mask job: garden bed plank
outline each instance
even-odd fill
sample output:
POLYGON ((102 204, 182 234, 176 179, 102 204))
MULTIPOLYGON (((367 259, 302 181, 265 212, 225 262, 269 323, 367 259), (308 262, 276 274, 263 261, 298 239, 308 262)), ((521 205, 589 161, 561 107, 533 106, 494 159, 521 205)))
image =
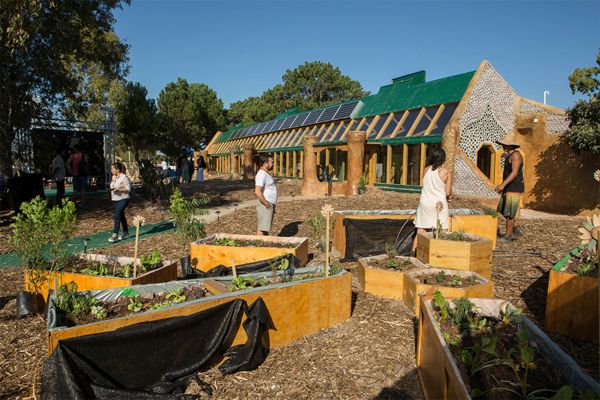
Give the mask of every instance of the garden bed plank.
MULTIPOLYGON (((403 296, 405 277, 405 272, 391 269, 387 270, 370 266, 369 262, 380 260, 387 260, 387 255, 381 255, 377 256, 358 258, 358 265, 356 269, 358 282, 363 290, 378 296, 399 300, 403 300, 403 296)), ((409 258, 415 264, 417 268, 426 268, 426 265, 415 258, 409 258)), ((401 257, 400 262, 405 258, 410 257, 401 257)))
POLYGON ((193 264, 197 259, 197 263, 194 267, 205 272, 221 264, 230 268, 233 262, 238 265, 264 260, 288 254, 293 254, 300 262, 300 267, 304 266, 308 261, 308 238, 247 235, 226 234, 219 233, 208 237, 196 242, 191 243, 190 248, 190 254, 193 264), (224 238, 228 238, 239 241, 257 241, 269 243, 282 243, 293 244, 294 247, 258 247, 221 246, 210 244, 208 242, 224 238))
MULTIPOLYGON (((61 340, 87 335, 113 331, 131 325, 174 317, 190 315, 236 299, 241 299, 250 304, 260 297, 265 302, 275 329, 269 330, 269 343, 272 348, 284 345, 303 336, 311 334, 349 319, 351 311, 351 287, 352 277, 350 273, 345 272, 340 274, 324 278, 295 282, 276 287, 265 287, 213 296, 188 304, 136 314, 125 317, 102 321, 80 326, 50 330, 48 340, 48 351, 50 355, 61 340)), ((233 344, 244 344, 247 338, 241 324, 233 344)))

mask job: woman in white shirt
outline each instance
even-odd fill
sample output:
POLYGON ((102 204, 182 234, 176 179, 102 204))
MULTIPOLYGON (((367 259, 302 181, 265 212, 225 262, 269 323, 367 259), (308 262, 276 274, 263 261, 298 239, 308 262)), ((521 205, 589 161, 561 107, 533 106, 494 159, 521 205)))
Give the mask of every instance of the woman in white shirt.
POLYGON ((124 168, 123 164, 116 162, 111 166, 112 180, 110 184, 111 193, 111 197, 114 207, 114 224, 113 235, 108 240, 109 242, 113 242, 127 238, 129 234, 128 230, 128 226, 125 214, 125 209, 130 201, 131 184, 124 172, 124 168), (119 236, 119 229, 122 224, 123 230, 123 234, 119 236))

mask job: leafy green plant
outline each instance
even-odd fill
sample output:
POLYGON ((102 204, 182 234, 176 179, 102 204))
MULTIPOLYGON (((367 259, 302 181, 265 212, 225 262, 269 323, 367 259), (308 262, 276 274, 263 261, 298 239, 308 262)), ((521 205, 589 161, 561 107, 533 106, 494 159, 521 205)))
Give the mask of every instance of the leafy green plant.
POLYGON ((207 205, 210 201, 209 197, 196 198, 189 200, 185 199, 179 189, 176 189, 170 199, 170 213, 173 218, 177 236, 182 247, 184 254, 188 255, 189 251, 190 243, 198 240, 206 236, 205 230, 206 222, 198 216, 206 215, 207 211, 203 207, 207 205))
POLYGON ((21 258, 26 268, 31 269, 38 269, 59 270, 64 267, 68 258, 65 241, 75 232, 75 204, 65 198, 60 205, 49 208, 48 203, 38 196, 34 199, 21 205, 21 213, 16 216, 13 224, 11 224, 12 234, 9 240, 10 245, 21 258), (44 256, 44 247, 48 245, 48 261, 44 256))
POLYGON ((495 336, 489 337, 485 336, 482 337, 480 342, 476 342, 474 346, 463 349, 460 354, 460 357, 463 362, 469 369, 471 376, 473 376, 484 369, 497 365, 503 364, 499 357, 496 348, 498 338, 495 336))
POLYGON ((240 247, 240 244, 234 240, 230 238, 225 237, 220 239, 215 240, 212 244, 216 246, 236 247, 240 247))
POLYGON ((101 305, 94 305, 92 306, 91 307, 90 312, 93 317, 97 319, 103 319, 107 317, 107 310, 101 305))
POLYGON ((141 267, 143 272, 147 272, 157 268, 162 264, 162 259, 160 251, 155 248, 149 256, 143 255, 140 258, 141 267))
POLYGON ((120 276, 124 278, 130 278, 132 277, 132 273, 133 265, 131 264, 127 264, 123 266, 118 274, 120 276))
POLYGON ((143 308, 143 304, 141 303, 139 295, 134 297, 130 297, 129 300, 129 305, 128 303, 127 309, 133 312, 139 312, 143 308))
POLYGON ((65 313, 68 318, 73 319, 88 315, 91 311, 92 307, 100 305, 100 302, 95 298, 88 294, 77 294, 77 286, 75 282, 71 282, 62 285, 57 291, 55 300, 55 304, 58 309, 65 313))
POLYGON ((592 252, 587 249, 583 249, 576 257, 577 265, 577 274, 581 276, 585 276, 590 275, 598 269, 598 260, 596 254, 592 252))
POLYGON ((172 288, 166 296, 166 299, 170 301, 172 305, 173 304, 177 304, 185 301, 186 300, 186 296, 184 293, 182 288, 172 288))
POLYGON ((149 310, 155 310, 166 307, 172 305, 172 303, 168 301, 164 301, 166 302, 159 302, 154 304, 149 307, 149 310))
POLYGON ((398 259, 396 258, 398 255, 397 251, 394 245, 393 245, 389 243, 385 243, 384 249, 388 259, 387 263, 389 268, 397 269, 398 267, 398 259))
POLYGON ((106 276, 111 274, 110 267, 110 266, 106 264, 99 263, 93 268, 87 268, 80 271, 81 273, 86 274, 100 276, 106 276))
POLYGON ((358 189, 365 190, 368 183, 368 179, 367 179, 366 175, 361 175, 358 181, 358 189))
POLYGON ((462 279, 460 275, 457 274, 453 276, 452 280, 451 280, 447 282, 447 286, 454 287, 462 287, 462 279))
POLYGON ((448 305, 444 297, 440 291, 436 290, 433 297, 434 304, 437 308, 440 314, 441 319, 444 321, 448 318, 448 305))
POLYGON ((494 217, 498 217, 499 214, 497 210, 492 208, 487 207, 486 209, 485 207, 483 211, 484 215, 488 215, 494 217))
POLYGON ((254 286, 256 282, 255 278, 254 278, 250 276, 249 277, 238 276, 238 277, 233 279, 232 282, 232 286, 233 290, 243 290, 254 286))
POLYGON ((464 297, 453 300, 454 308, 451 309, 450 318, 454 325, 460 326, 464 323, 468 321, 472 314, 474 310, 475 306, 471 301, 464 297))
POLYGON ((446 278, 446 273, 444 271, 440 271, 437 275, 436 277, 436 281, 439 283, 441 283, 445 282, 446 278))

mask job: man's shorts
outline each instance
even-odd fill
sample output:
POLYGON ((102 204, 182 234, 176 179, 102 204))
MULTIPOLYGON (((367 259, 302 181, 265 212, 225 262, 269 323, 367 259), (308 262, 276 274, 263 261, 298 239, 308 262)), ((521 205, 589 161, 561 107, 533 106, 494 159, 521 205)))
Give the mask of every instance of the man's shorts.
POLYGON ((73 190, 76 192, 84 191, 86 190, 87 182, 87 177, 83 176, 73 176, 73 190))
POLYGON ((510 219, 514 219, 519 209, 521 200, 523 194, 514 192, 508 192, 501 195, 500 201, 496 210, 506 218, 510 219))
POLYGON ((275 211, 275 205, 272 204, 270 208, 265 207, 260 201, 257 206, 257 230, 264 232, 270 232, 274 213, 275 211))

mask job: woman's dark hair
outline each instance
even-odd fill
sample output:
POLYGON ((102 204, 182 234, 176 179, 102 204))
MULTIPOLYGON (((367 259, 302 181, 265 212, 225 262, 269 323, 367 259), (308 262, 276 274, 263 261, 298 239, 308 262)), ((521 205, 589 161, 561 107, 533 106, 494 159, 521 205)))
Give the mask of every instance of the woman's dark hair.
POLYGON ((121 173, 122 173, 124 169, 124 165, 120 162, 117 162, 113 163, 114 168, 121 173))
POLYGON ((432 170, 435 170, 442 166, 446 159, 446 154, 444 150, 440 148, 436 148, 431 151, 427 158, 426 162, 427 166, 432 166, 432 170))
POLYGON ((268 162, 269 158, 273 158, 273 155, 264 153, 260 155, 259 162, 259 167, 261 167, 266 163, 268 162))

